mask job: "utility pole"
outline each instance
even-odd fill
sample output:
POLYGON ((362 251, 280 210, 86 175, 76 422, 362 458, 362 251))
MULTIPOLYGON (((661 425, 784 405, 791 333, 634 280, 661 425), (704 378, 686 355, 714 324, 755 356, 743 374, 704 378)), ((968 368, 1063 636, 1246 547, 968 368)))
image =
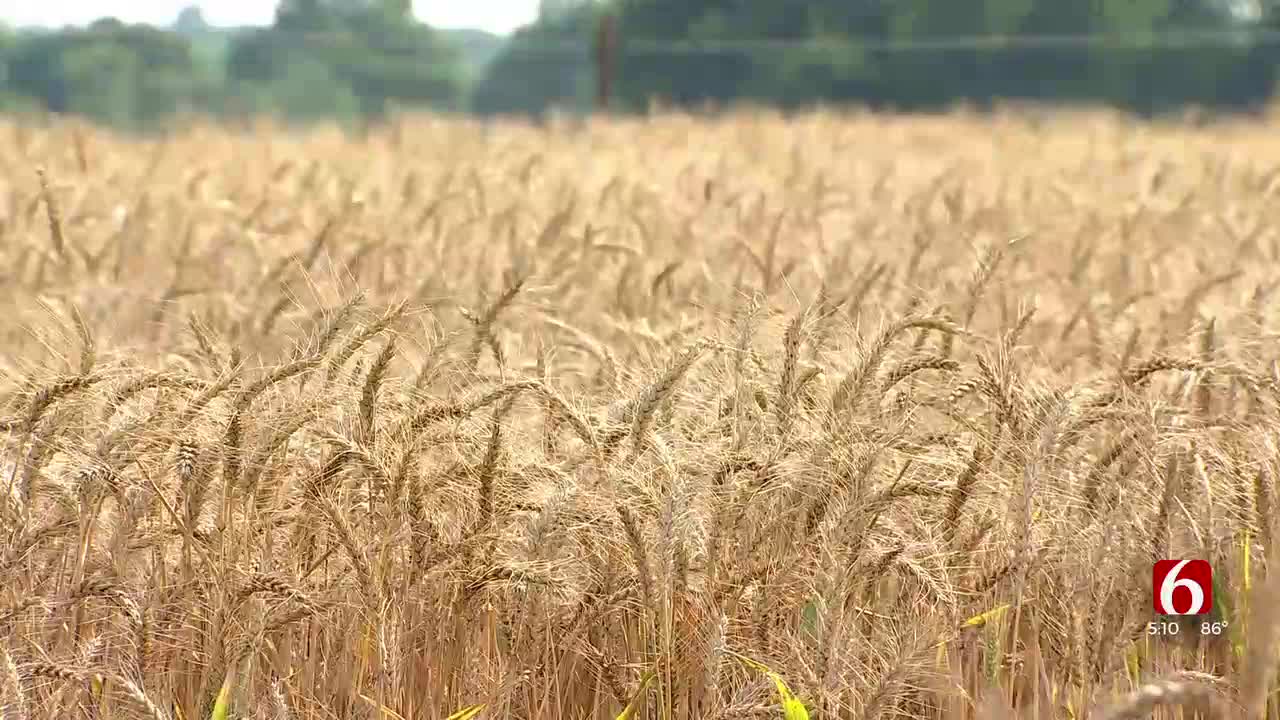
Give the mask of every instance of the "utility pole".
POLYGON ((599 20, 596 36, 595 60, 597 81, 596 112, 602 112, 608 109, 613 87, 614 74, 616 63, 617 37, 615 20, 612 14, 606 14, 599 20))

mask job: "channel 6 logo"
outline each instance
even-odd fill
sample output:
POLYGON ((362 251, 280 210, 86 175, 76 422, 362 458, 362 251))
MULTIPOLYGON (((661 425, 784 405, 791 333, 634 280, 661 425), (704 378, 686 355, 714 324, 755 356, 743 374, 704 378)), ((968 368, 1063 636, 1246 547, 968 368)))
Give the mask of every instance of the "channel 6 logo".
POLYGON ((1153 564, 1153 604, 1156 612, 1163 615, 1197 615, 1209 613, 1213 607, 1212 578, 1212 568, 1207 560, 1160 560, 1153 564))

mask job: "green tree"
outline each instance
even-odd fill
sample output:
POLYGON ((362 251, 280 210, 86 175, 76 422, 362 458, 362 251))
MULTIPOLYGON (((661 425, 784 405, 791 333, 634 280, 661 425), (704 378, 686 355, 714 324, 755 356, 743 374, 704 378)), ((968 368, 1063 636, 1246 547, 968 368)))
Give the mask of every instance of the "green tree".
POLYGON ((129 128, 144 129, 157 127, 175 111, 191 106, 195 95, 194 66, 189 43, 182 36, 142 25, 127 25, 112 18, 103 18, 86 28, 20 36, 11 53, 8 68, 8 83, 14 91, 38 101, 53 112, 82 114, 93 119, 129 128))
POLYGON ((98 42, 82 44, 59 55, 59 68, 67 95, 65 111, 90 117, 119 127, 133 127, 139 123, 142 103, 141 74, 141 60, 136 52, 114 43, 98 42))
POLYGON ((315 122, 333 120, 343 124, 353 123, 360 115, 359 101, 349 87, 340 82, 326 63, 305 54, 295 54, 286 60, 280 74, 267 83, 247 88, 243 97, 248 103, 247 109, 255 113, 278 114, 293 122, 315 122))
POLYGON ((960 100, 984 105, 1001 98, 1101 101, 1147 113, 1173 109, 1187 102, 1242 105, 1269 92, 1253 59, 1239 47, 1181 47, 1164 50, 1151 41, 1158 32, 1222 29, 1228 21, 1217 0, 1082 0, 1073 3, 1054 0, 793 0, 784 4, 762 0, 619 0, 618 8, 625 37, 622 88, 633 104, 654 92, 682 104, 705 100, 762 99, 790 106, 816 100, 848 100, 913 109, 939 108, 960 100), (719 39, 823 40, 829 47, 770 48, 757 52, 747 49, 687 56, 638 47, 641 42, 691 42, 719 39), (960 39, 995 35, 1072 36, 1096 33, 1111 34, 1117 41, 1092 45, 1043 42, 1041 47, 966 46, 960 39))
POLYGON ((197 6, 191 5, 183 8, 173 24, 172 30, 182 34, 198 34, 208 32, 210 27, 204 18, 202 10, 197 6))
MULTIPOLYGON (((440 109, 458 107, 461 94, 462 67, 456 50, 428 27, 416 21, 407 0, 285 0, 278 7, 274 26, 236 38, 228 52, 227 76, 234 83, 246 83, 254 87, 280 87, 294 77, 315 76, 318 66, 325 67, 327 82, 342 89, 333 98, 355 97, 360 114, 376 117, 384 114, 392 103, 403 106, 428 106, 440 109)), ((334 112, 346 112, 335 105, 334 112)))
MULTIPOLYGON (((1264 87, 1269 97, 1277 91, 1280 79, 1280 46, 1264 44, 1254 44, 1245 53, 1246 60, 1236 76, 1240 87, 1264 87)), ((1280 31, 1280 0, 1261 0, 1259 9, 1262 15, 1256 25, 1260 30, 1280 31)), ((1256 98, 1251 98, 1253 105, 1262 105, 1256 98)))
POLYGON ((11 29, 0 22, 0 113, 19 114, 35 112, 40 109, 41 104, 38 100, 20 92, 13 84, 11 67, 18 44, 18 35, 11 29))
MULTIPOLYGON (((639 109, 654 95, 683 105, 753 101, 795 108, 816 102, 852 102, 908 109, 936 109, 961 100, 984 106, 1001 98, 1104 102, 1145 113, 1169 112, 1188 104, 1238 108, 1256 106, 1271 96, 1280 50, 1246 42, 1250 27, 1221 0, 724 0, 544 0, 538 21, 497 47, 484 49, 486 71, 470 87, 468 107, 479 113, 540 113, 553 106, 587 110, 593 101, 595 31, 603 12, 615 16, 620 36, 615 94, 621 109, 639 109), (1114 41, 1085 45, 1043 41, 1043 47, 964 46, 955 39, 981 35, 1068 36, 1100 33, 1114 41), (1214 42, 1168 48, 1151 41, 1160 33, 1208 31, 1238 34, 1242 42, 1214 42)), ((470 83, 459 47, 447 37, 414 19, 410 0, 280 0, 272 27, 237 34, 224 47, 212 44, 196 13, 184 12, 179 33, 103 19, 88 28, 46 33, 0 34, 0 110, 31 104, 137 128, 155 127, 187 107, 218 112, 278 112, 292 119, 379 117, 393 107, 462 108, 464 83, 470 83)), ((1280 29, 1280 0, 1267 0, 1259 27, 1280 29)))
POLYGON ((588 3, 569 8, 562 7, 540 16, 538 21, 515 32, 498 55, 488 64, 482 77, 472 90, 468 104, 472 111, 483 115, 530 114, 537 115, 553 107, 585 111, 591 107, 594 72, 591 45, 600 9, 588 3))

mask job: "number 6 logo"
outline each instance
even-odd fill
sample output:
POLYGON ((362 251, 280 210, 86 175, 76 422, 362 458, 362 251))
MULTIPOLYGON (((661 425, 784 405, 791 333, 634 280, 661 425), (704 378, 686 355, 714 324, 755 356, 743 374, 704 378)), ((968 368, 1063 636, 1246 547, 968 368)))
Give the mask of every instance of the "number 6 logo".
POLYGON ((1163 615, 1198 615, 1210 612, 1213 604, 1212 591, 1212 568, 1206 560, 1160 560, 1153 565, 1153 605, 1156 612, 1163 615))

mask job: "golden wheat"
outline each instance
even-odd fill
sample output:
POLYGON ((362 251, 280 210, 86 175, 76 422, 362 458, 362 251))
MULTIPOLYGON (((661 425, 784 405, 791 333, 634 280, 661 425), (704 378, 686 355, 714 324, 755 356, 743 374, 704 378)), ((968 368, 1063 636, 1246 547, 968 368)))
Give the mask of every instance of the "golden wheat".
POLYGON ((354 138, 332 128, 289 130, 264 121, 239 131, 194 122, 161 139, 124 138, 58 120, 40 128, 0 125, 0 248, 6 283, 0 327, 0 720, 78 713, 163 718, 775 718, 1190 717, 1190 712, 1279 719, 1274 556, 1280 365, 1268 303, 1276 284, 1280 140, 1258 119, 1194 128, 1078 112, 1033 122, 1013 114, 901 117, 827 111, 790 115, 755 109, 709 118, 675 115, 532 124, 405 116, 354 138), (1179 636, 1152 634, 1152 559, 1209 559, 1216 570, 1212 615, 1175 622, 1179 636), (1200 621, 1226 623, 1223 633, 1200 636, 1200 621))

